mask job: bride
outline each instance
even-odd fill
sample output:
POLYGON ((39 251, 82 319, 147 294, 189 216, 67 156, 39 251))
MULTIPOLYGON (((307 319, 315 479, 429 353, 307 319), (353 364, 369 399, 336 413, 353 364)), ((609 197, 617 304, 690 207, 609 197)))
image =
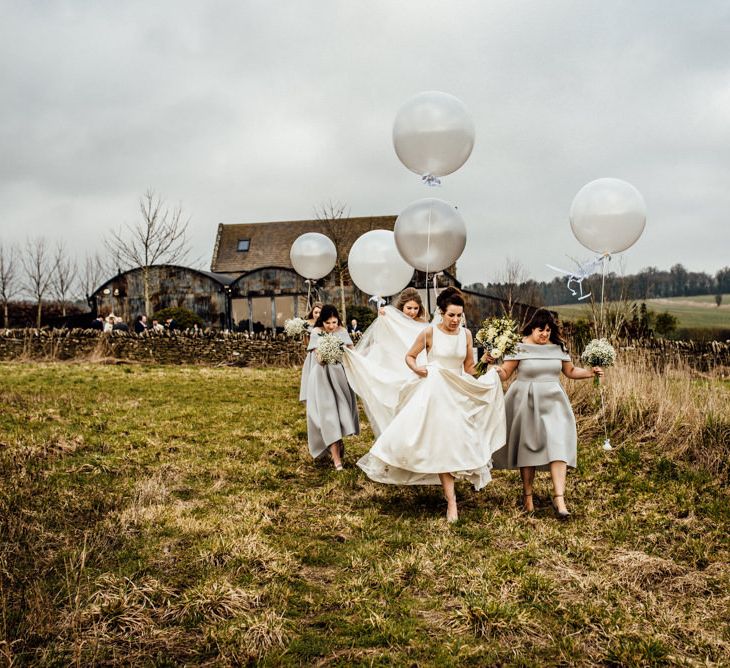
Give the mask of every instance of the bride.
POLYGON ((459 518, 454 488, 455 478, 469 480, 478 491, 491 481, 492 454, 506 443, 506 434, 503 392, 499 378, 492 370, 477 380, 473 378, 474 364, 471 332, 460 326, 464 305, 462 292, 450 286, 439 295, 437 302, 442 319, 439 323, 425 328, 406 353, 406 363, 415 377, 386 394, 385 401, 391 400, 394 391, 397 397, 392 407, 393 417, 381 433, 370 451, 357 462, 372 480, 390 484, 405 484, 442 485, 447 503, 447 521, 452 522, 459 518), (426 349, 428 363, 419 365, 418 356, 426 349))

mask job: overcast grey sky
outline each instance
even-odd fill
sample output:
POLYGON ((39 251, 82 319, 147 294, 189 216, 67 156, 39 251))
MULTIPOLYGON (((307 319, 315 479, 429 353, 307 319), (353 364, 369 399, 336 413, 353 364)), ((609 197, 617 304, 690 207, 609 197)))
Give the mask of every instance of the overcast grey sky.
POLYGON ((681 262, 688 268, 712 273, 730 263, 730 6, 727 0, 544 1, 316 0, 111 2, 106 0, 57 2, 3 1, 0 28, 0 241, 21 243, 28 236, 64 237, 83 253, 101 248, 105 233, 136 218, 138 197, 150 186, 190 214, 194 250, 208 267, 218 224, 310 218, 316 205, 330 199, 348 203, 353 216, 395 214, 420 197, 437 196, 457 204, 467 223, 468 243, 459 265, 459 278, 466 283, 494 280, 508 256, 519 259, 537 280, 555 276, 545 265, 592 257, 572 236, 567 215, 573 197, 586 182, 606 175, 626 179, 642 192, 649 208, 646 232, 622 257, 626 271, 681 262), (468 106, 477 127, 476 146, 468 162, 438 189, 427 188, 398 161, 391 144, 392 121, 402 103, 417 92, 436 89, 456 95, 468 106))

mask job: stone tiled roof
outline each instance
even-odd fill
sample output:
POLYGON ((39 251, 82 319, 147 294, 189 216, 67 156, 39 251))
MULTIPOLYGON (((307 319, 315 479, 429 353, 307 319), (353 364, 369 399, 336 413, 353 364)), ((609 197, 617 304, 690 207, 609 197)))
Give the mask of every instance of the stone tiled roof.
MULTIPOLYGON (((307 232, 319 232, 331 237, 326 223, 319 220, 301 220, 261 223, 233 224, 219 224, 211 267, 212 272, 232 274, 236 275, 264 267, 282 267, 291 268, 289 253, 292 244, 297 237, 307 232), (249 250, 245 252, 237 252, 238 240, 249 239, 249 250)), ((342 237, 339 252, 341 257, 346 257, 354 241, 365 232, 376 229, 393 229, 397 216, 392 216, 363 217, 343 218, 333 223, 336 234, 342 237)))

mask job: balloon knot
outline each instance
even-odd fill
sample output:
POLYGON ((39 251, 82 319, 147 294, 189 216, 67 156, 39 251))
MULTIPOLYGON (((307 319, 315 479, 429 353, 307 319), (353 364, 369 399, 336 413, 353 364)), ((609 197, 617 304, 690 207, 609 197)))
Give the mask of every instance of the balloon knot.
POLYGON ((427 185, 432 187, 441 186, 441 180, 437 177, 431 174, 426 174, 422 176, 422 182, 427 185))
POLYGON ((380 295, 375 295, 371 297, 368 301, 376 302, 376 307, 379 308, 387 303, 385 301, 380 295))

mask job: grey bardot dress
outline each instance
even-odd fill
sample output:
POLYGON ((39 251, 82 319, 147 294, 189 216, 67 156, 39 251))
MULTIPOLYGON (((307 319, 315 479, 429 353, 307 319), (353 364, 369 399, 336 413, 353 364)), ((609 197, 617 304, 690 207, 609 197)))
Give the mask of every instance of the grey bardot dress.
MULTIPOLYGON (((310 360, 306 391, 306 405, 308 440, 311 457, 317 458, 328 452, 328 447, 346 436, 359 434, 359 417, 355 394, 349 385, 342 364, 321 365, 317 360, 316 353, 320 333, 315 329, 311 335, 310 342, 308 347, 310 360)), ((347 331, 341 328, 334 333, 346 344, 353 344, 347 331)))
POLYGON ((505 357, 505 361, 518 360, 517 376, 505 395, 505 405, 507 425, 507 446, 494 454, 494 469, 514 469, 524 467, 535 467, 544 471, 552 461, 565 461, 568 466, 575 467, 577 454, 577 435, 575 419, 570 402, 559 380, 563 361, 570 361, 570 357, 556 344, 540 345, 520 343, 515 355, 505 357))

